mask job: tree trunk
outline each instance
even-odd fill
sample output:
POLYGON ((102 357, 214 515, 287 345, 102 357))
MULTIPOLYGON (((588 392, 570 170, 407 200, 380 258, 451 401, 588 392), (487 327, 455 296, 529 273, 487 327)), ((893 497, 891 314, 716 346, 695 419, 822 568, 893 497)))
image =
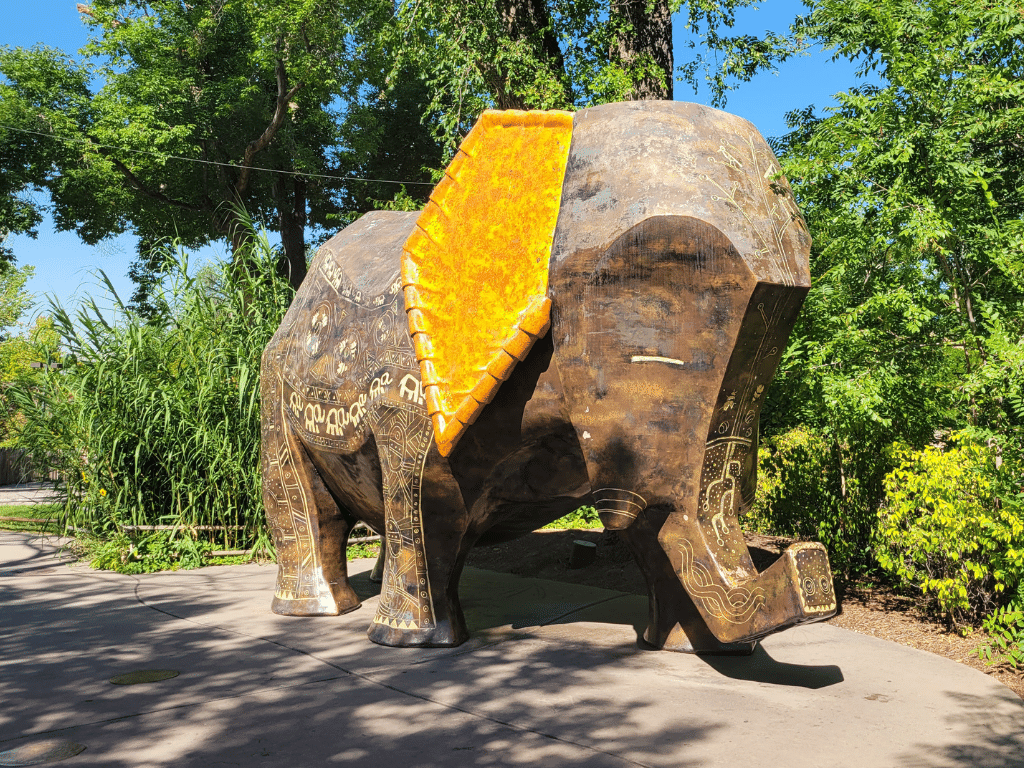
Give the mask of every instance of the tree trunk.
POLYGON ((674 67, 671 14, 667 0, 613 0, 612 13, 620 25, 620 32, 611 52, 627 69, 639 59, 648 55, 664 74, 643 77, 626 97, 630 100, 669 100, 673 99, 674 67))
POLYGON ((306 181, 301 177, 288 177, 278 174, 274 182, 274 195, 278 214, 280 234, 288 268, 289 281, 293 288, 298 289, 306 275, 306 251, 304 238, 306 219, 306 181))
MULTIPOLYGON (((564 76, 564 60, 557 37, 553 30, 546 0, 496 0, 496 7, 504 25, 504 32, 510 40, 521 41, 539 37, 537 41, 542 56, 548 68, 559 77, 564 76)), ((499 109, 529 109, 530 107, 518 96, 509 92, 507 80, 509 74, 491 62, 483 62, 482 67, 485 72, 490 72, 492 76, 488 77, 490 88, 495 95, 496 105, 499 109)))

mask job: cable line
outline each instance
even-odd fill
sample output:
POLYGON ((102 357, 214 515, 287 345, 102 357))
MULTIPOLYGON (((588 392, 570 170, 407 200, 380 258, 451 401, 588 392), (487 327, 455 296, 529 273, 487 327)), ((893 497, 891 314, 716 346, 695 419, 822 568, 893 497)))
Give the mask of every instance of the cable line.
POLYGON ((319 174, 266 168, 254 166, 246 166, 179 156, 158 152, 143 150, 132 149, 99 143, 87 138, 67 137, 0 124, 0 128, 21 133, 35 135, 69 143, 84 143, 94 147, 151 156, 163 159, 174 159, 192 163, 203 164, 238 169, 246 169, 299 177, 329 179, 343 181, 355 181, 373 183, 382 183, 406 185, 421 185, 434 186, 433 182, 405 181, 319 174))

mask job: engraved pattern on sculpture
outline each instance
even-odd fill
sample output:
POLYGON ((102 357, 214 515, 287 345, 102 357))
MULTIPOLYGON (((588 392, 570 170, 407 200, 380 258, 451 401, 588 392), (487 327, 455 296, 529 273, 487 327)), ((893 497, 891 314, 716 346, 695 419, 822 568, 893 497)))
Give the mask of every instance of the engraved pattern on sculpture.
POLYGON ((276 584, 275 595, 280 600, 320 599, 316 542, 313 536, 314 529, 306 491, 299 479, 290 447, 279 426, 271 424, 267 416, 277 410, 283 417, 281 391, 283 384, 280 375, 264 366, 262 376, 262 394, 264 402, 263 496, 279 564, 279 577, 276 584))
POLYGON ((779 298, 774 305, 770 315, 766 315, 763 303, 758 304, 757 309, 765 326, 756 353, 749 363, 749 369, 755 374, 747 378, 740 390, 728 390, 728 395, 712 417, 713 430, 706 443, 698 507, 706 538, 715 540, 721 547, 725 545, 724 536, 729 533, 728 519, 736 519, 740 504, 741 470, 755 439, 754 426, 766 386, 760 379, 770 380, 771 376, 762 374, 766 359, 777 354, 777 347, 772 343, 778 323, 779 298))
POLYGON ((384 545, 388 548, 381 595, 373 622, 401 629, 427 629, 435 626, 432 610, 432 598, 423 539, 422 498, 421 492, 424 464, 433 439, 433 426, 421 407, 405 405, 374 410, 372 429, 378 440, 387 516, 384 545), (406 585, 412 584, 416 594, 410 594, 406 585))
POLYGON ((682 560, 681 574, 683 582, 691 598, 700 601, 709 613, 732 623, 740 624, 748 621, 753 614, 764 607, 766 600, 764 590, 759 587, 749 589, 742 587, 727 589, 718 584, 707 567, 695 560, 692 544, 687 540, 682 538, 680 545, 682 560))
POLYGON ((766 153, 752 135, 747 137, 743 151, 735 146, 720 146, 718 152, 724 160, 711 156, 706 159, 711 163, 724 165, 737 170, 743 170, 745 165, 735 156, 740 154, 747 155, 752 166, 752 175, 760 180, 759 190, 762 204, 767 214, 767 221, 761 217, 751 218, 746 207, 737 201, 737 193, 741 191, 738 184, 727 190, 716 178, 702 173, 700 178, 716 187, 723 194, 710 196, 712 200, 727 202, 738 211, 756 234, 763 246, 755 252, 761 256, 775 256, 784 273, 783 280, 784 285, 796 285, 797 279, 790 266, 784 239, 784 235, 794 221, 800 220, 800 213, 788 190, 783 191, 774 180, 782 172, 774 158, 766 153))
POLYGON ((836 609, 836 597, 832 585, 831 574, 825 553, 818 548, 797 546, 795 557, 798 572, 800 576, 800 598, 802 606, 806 611, 831 611, 836 609))

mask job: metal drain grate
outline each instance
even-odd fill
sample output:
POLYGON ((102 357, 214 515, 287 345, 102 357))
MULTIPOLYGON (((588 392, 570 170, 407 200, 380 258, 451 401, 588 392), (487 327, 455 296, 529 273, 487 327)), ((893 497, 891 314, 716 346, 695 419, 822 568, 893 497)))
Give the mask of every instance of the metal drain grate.
POLYGON ((116 676, 110 679, 111 683, 117 685, 131 685, 161 681, 173 678, 179 675, 179 671, 169 670, 159 670, 151 669, 149 670, 139 670, 116 676))
POLYGON ((83 745, 69 741, 52 739, 29 743, 0 753, 0 766, 30 766, 60 761, 79 754, 87 748, 83 745))

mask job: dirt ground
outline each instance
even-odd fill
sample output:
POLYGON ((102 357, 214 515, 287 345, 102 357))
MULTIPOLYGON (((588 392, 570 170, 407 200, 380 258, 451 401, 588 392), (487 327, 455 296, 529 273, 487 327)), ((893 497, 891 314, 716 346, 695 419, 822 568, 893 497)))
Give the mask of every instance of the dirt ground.
MULTIPOLYGON (((631 555, 614 533, 597 530, 546 530, 535 532, 512 542, 475 548, 466 563, 474 567, 526 576, 587 585, 642 595, 647 595, 645 582, 631 555), (597 543, 597 558, 593 564, 580 568, 569 568, 569 561, 575 539, 597 543)), ((828 621, 833 625, 937 654, 977 669, 997 679, 1024 699, 1024 673, 1005 667, 991 667, 970 653, 985 640, 985 635, 979 630, 966 637, 948 630, 943 622, 928 616, 918 601, 879 587, 849 589, 840 601, 840 613, 828 621)), ((748 534, 748 542, 756 567, 763 569, 773 562, 788 543, 783 539, 748 534)))

